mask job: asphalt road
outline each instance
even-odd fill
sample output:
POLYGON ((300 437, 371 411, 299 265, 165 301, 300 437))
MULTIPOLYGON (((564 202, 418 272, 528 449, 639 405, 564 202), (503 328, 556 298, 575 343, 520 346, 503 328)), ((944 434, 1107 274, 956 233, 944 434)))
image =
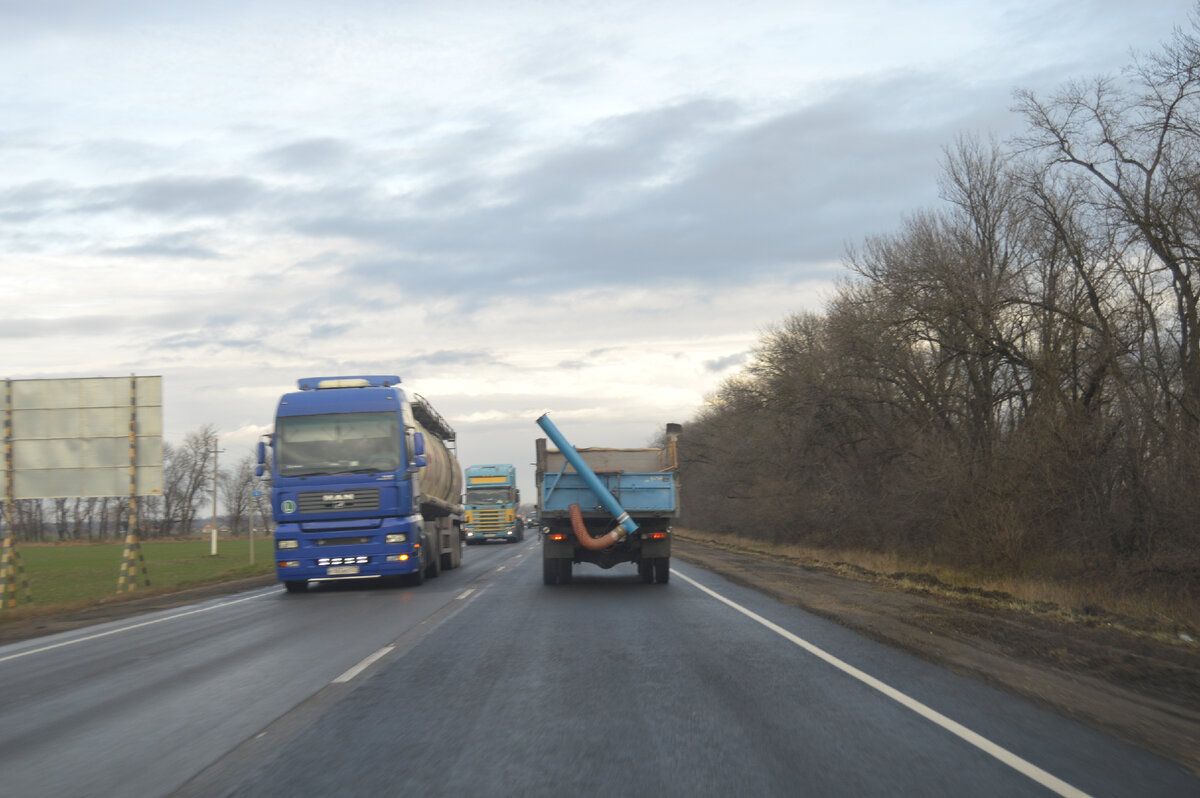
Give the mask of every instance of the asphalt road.
POLYGON ((630 565, 606 571, 579 564, 572 585, 544 586, 536 541, 467 548, 464 566, 416 588, 348 587, 288 596, 278 587, 0 647, 0 795, 75 796, 585 795, 680 796, 713 795, 1200 795, 1200 781, 1178 766, 1010 696, 885 646, 687 564, 676 563, 670 585, 645 585, 630 565))

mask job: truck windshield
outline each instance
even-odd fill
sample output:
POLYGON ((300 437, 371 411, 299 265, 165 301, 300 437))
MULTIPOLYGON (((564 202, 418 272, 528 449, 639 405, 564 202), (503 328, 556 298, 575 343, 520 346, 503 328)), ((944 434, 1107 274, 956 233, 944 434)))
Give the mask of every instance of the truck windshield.
POLYGON ((280 476, 303 476, 396 471, 400 465, 399 427, 397 414, 388 412, 368 412, 284 417, 276 419, 275 456, 280 476))
POLYGON ((515 496, 511 487, 484 489, 474 488, 467 491, 464 503, 470 505, 499 505, 515 503, 515 496))

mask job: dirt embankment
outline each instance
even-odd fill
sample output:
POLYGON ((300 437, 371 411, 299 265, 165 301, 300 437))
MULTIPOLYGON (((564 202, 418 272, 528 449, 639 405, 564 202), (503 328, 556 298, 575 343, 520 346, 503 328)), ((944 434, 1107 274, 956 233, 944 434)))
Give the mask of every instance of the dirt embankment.
POLYGON ((1183 639, 1173 640, 1129 627, 1119 619, 1097 616, 1075 619, 1033 608, 1023 609, 985 594, 951 593, 920 587, 920 579, 899 579, 862 571, 848 576, 825 568, 801 565, 763 553, 732 550, 684 534, 676 538, 673 554, 739 583, 962 673, 1025 697, 1107 733, 1171 759, 1200 775, 1200 645, 1183 639))

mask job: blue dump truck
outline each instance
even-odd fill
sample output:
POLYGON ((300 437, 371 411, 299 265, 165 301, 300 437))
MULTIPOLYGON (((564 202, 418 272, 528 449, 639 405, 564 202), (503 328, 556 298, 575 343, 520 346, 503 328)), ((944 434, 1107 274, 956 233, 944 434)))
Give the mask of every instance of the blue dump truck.
POLYGON ((570 583, 575 563, 592 563, 606 569, 622 563, 634 563, 643 582, 668 583, 670 572, 671 524, 678 514, 677 463, 676 445, 681 426, 669 423, 663 447, 630 449, 600 448, 574 449, 545 415, 537 421, 558 449, 550 449, 545 438, 535 440, 537 508, 542 528, 543 582, 548 585, 570 583))
POLYGON ((469 466, 465 469, 464 530, 467 544, 482 543, 494 540, 517 542, 524 539, 524 522, 518 513, 520 498, 516 483, 516 467, 511 464, 485 464, 469 466))
POLYGON ((408 396, 399 386, 399 376, 366 376, 305 378, 298 381, 299 391, 285 394, 278 403, 274 433, 258 446, 259 472, 261 476, 271 446, 272 499, 277 577, 291 593, 305 590, 309 582, 392 578, 416 584, 462 564, 461 505, 462 473, 455 454, 455 432, 421 396, 408 396))

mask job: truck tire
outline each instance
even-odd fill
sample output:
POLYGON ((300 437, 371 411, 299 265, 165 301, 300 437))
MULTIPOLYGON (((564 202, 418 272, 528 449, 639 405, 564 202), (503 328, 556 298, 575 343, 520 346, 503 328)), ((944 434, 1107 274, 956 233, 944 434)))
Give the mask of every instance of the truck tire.
POLYGON ((644 583, 650 584, 654 582, 655 575, 654 568, 654 560, 649 558, 639 561, 638 566, 638 573, 644 583))
POLYGON ((557 585, 559 572, 557 560, 543 558, 543 583, 546 585, 557 585))
POLYGON ((418 566, 415 571, 409 574, 404 577, 405 583, 411 586, 419 586, 423 584, 425 580, 425 567, 419 555, 418 557, 418 566))
POLYGON ((670 574, 670 560, 668 556, 654 559, 654 571, 655 581, 660 584, 664 584, 668 583, 670 574))
POLYGON ((284 581, 285 590, 289 593, 301 593, 307 590, 307 580, 291 580, 289 581, 284 581))
POLYGON ((435 554, 430 557, 429 563, 425 570, 425 576, 428 578, 436 578, 441 575, 442 567, 442 558, 440 554, 435 554))
POLYGON ((571 558, 563 558, 559 560, 559 584, 568 584, 572 581, 573 571, 572 572, 573 562, 571 558))

